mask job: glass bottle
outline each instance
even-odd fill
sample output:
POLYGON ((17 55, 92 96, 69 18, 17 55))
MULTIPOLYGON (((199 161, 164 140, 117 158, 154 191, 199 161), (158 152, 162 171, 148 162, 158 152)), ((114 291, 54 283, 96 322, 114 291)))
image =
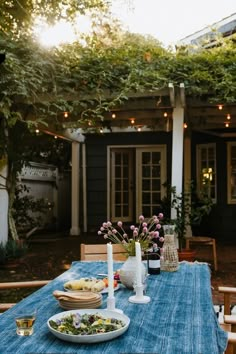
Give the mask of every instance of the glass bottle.
POLYGON ((156 246, 158 245, 153 245, 152 249, 150 250, 149 251, 147 255, 147 262, 148 274, 156 274, 156 275, 160 274, 160 249, 156 246))

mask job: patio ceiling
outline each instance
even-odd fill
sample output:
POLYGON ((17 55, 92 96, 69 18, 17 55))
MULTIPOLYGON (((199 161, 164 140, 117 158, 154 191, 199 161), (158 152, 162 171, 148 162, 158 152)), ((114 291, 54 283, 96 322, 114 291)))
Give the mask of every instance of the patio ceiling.
MULTIPOLYGON (((188 96, 185 97, 185 92, 183 83, 175 89, 171 83, 168 88, 162 89, 155 92, 135 93, 130 93, 126 102, 103 115, 104 119, 98 119, 90 122, 89 119, 84 123, 80 123, 80 116, 69 112, 66 118, 63 111, 58 115, 56 124, 52 123, 52 120, 48 121, 49 125, 47 129, 41 127, 44 132, 73 140, 77 140, 77 135, 87 132, 93 132, 97 129, 104 133, 115 132, 135 131, 139 130, 144 131, 168 131, 172 130, 172 119, 173 109, 176 104, 176 96, 180 97, 180 103, 184 108, 184 120, 188 128, 196 131, 206 131, 221 135, 236 131, 236 105, 232 104, 222 105, 222 109, 219 110, 221 103, 209 103, 209 97, 195 98, 188 96), (65 128, 58 131, 58 122, 65 128), (78 133, 74 134, 74 129, 78 129, 78 133)), ((78 95, 65 98, 69 101, 78 100, 78 95)), ((52 98, 47 98, 47 100, 52 100, 52 98)), ((81 97, 81 102, 85 98, 81 97)))

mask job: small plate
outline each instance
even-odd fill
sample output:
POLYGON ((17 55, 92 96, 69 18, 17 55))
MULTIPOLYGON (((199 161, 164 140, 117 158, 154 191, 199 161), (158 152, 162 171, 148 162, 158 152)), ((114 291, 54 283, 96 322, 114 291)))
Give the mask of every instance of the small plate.
POLYGON ((47 321, 47 325, 49 329, 54 335, 60 339, 71 342, 80 343, 96 343, 111 340, 121 335, 126 332, 128 328, 130 323, 130 319, 126 315, 113 311, 94 309, 83 309, 77 310, 65 311, 61 313, 57 314, 53 316, 47 321), (85 314, 99 314, 105 318, 115 318, 123 321, 125 325, 121 328, 111 332, 94 334, 88 335, 74 335, 62 333, 54 329, 50 325, 50 320, 56 321, 61 319, 71 314, 76 314, 74 313, 85 314))
MULTIPOLYGON (((75 290, 67 288, 66 285, 68 282, 63 285, 65 286, 63 286, 65 291, 70 292, 78 292, 83 290, 73 289, 75 290)), ((105 287, 104 289, 97 293, 104 294, 108 293, 108 287, 105 287)), ((117 291, 119 289, 119 285, 118 283, 116 287, 114 287, 114 291, 117 291)))

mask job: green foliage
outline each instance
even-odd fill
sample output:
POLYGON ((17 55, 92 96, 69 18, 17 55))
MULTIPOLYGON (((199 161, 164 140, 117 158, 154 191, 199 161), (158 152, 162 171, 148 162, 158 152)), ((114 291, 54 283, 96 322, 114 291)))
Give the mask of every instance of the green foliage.
POLYGON ((47 214, 48 210, 53 208, 53 205, 48 203, 48 200, 41 198, 37 199, 29 195, 30 190, 23 184, 17 184, 15 192, 15 196, 12 209, 13 209, 13 216, 17 230, 21 231, 22 229, 26 230, 31 229, 36 226, 42 225, 43 215, 47 214))
POLYGON ((198 194, 193 181, 192 180, 189 187, 189 191, 184 191, 178 195, 176 192, 176 187, 172 187, 166 184, 165 183, 166 191, 166 197, 162 199, 161 206, 163 212, 165 216, 165 223, 175 225, 175 231, 178 236, 180 251, 182 248, 184 243, 187 226, 193 226, 200 225, 204 216, 209 215, 212 209, 213 205, 213 200, 208 196, 206 188, 199 193, 198 194), (176 216, 173 220, 171 217, 171 209, 174 209, 176 216))
POLYGON ((4 264, 8 262, 9 259, 15 259, 19 258, 23 256, 27 253, 28 249, 28 245, 24 242, 22 241, 9 239, 6 244, 0 243, 0 264, 4 264))

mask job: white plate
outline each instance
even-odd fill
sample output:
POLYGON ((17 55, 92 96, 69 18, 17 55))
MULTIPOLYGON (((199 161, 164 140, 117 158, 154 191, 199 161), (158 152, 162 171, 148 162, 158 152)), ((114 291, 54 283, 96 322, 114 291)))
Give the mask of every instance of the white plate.
POLYGON ((126 332, 129 326, 130 320, 126 315, 113 311, 94 309, 82 309, 76 310, 65 311, 61 313, 55 315, 50 318, 47 322, 48 327, 51 332, 57 337, 63 340, 71 342, 82 343, 96 343, 111 340, 121 335, 126 332), (103 333, 88 335, 73 335, 62 333, 52 328, 49 323, 51 320, 55 321, 74 313, 78 313, 82 315, 85 314, 94 314, 98 313, 105 318, 115 318, 121 320, 125 323, 125 326, 121 328, 111 332, 103 333))
MULTIPOLYGON (((81 290, 74 289, 76 290, 69 289, 65 286, 64 285, 64 290, 68 292, 72 292, 83 291, 81 290)), ((97 293, 104 294, 108 293, 108 287, 105 287, 104 289, 97 293)), ((114 289, 114 291, 117 291, 119 288, 120 287, 118 283, 117 285, 114 289)), ((90 290, 85 290, 88 291, 90 290)))

